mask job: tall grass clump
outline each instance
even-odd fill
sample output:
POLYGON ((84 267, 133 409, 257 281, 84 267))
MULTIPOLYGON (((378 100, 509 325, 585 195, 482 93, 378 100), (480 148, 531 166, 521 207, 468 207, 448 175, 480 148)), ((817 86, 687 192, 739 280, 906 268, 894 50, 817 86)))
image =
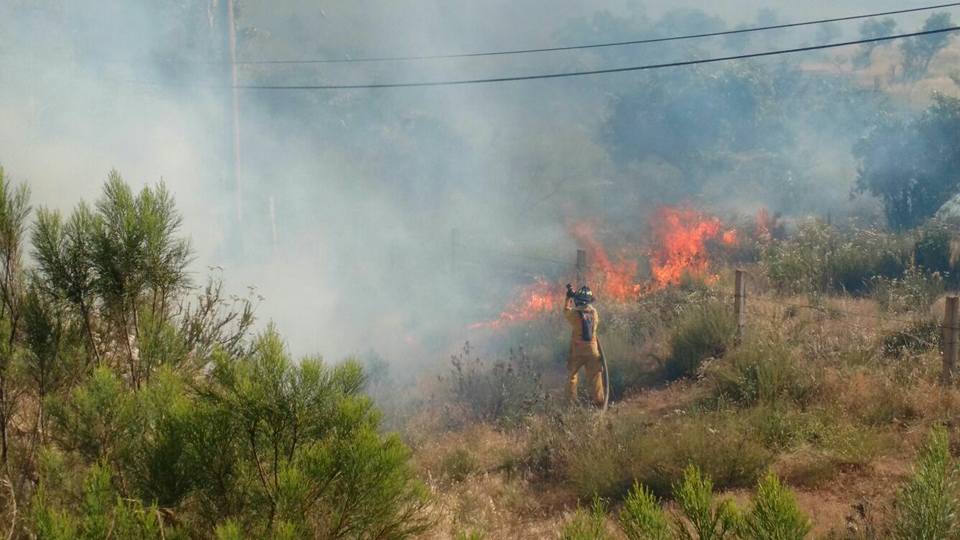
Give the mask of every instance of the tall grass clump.
POLYGON ((621 418, 601 437, 590 427, 561 426, 568 435, 555 439, 558 457, 557 468, 558 476, 568 482, 582 498, 596 495, 618 499, 626 496, 634 482, 639 482, 660 498, 669 496, 675 484, 682 479, 688 465, 694 464, 720 488, 748 488, 754 485, 771 463, 772 455, 755 435, 746 419, 736 411, 678 416, 652 424, 645 417, 621 418))
POLYGON ((743 528, 745 537, 757 540, 803 540, 811 530, 810 520, 798 509, 794 494, 781 483, 779 479, 773 473, 769 473, 760 481, 753 500, 751 512, 745 518, 743 528))
POLYGON ((606 511, 605 506, 599 498, 595 497, 589 509, 578 507, 572 518, 564 525, 560 536, 562 540, 606 540, 612 538, 606 528, 606 511))
POLYGON ((743 406, 750 406, 759 403, 772 403, 787 401, 803 405, 811 400, 816 390, 816 381, 814 376, 799 366, 789 348, 779 339, 760 336, 750 339, 729 353, 722 362, 714 367, 709 374, 713 382, 715 397, 736 403, 743 406))
POLYGON ((711 302, 697 307, 693 307, 685 313, 678 323, 670 338, 670 355, 665 364, 665 374, 668 379, 673 380, 695 374, 705 359, 712 357, 721 357, 732 344, 736 329, 736 322, 730 307, 718 302, 711 302))
POLYGON ((958 492, 958 473, 957 466, 950 454, 947 430, 942 427, 935 427, 921 451, 914 468, 913 476, 902 490, 897 499, 897 514, 894 529, 895 537, 902 540, 959 538, 960 532, 958 525, 958 512, 960 512, 960 500, 958 492))
POLYGON ((622 529, 629 540, 668 540, 673 538, 669 520, 662 508, 660 500, 646 487, 635 482, 624 501, 623 507, 619 515, 619 521, 622 529))

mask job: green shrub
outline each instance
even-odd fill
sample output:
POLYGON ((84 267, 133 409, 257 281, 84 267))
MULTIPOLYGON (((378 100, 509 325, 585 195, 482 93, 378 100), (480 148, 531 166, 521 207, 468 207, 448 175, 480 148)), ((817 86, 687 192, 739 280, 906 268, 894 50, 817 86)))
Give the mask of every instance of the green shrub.
POLYGON ((895 330, 883 336, 881 344, 881 349, 884 355, 893 358, 900 357, 906 354, 918 354, 929 351, 938 350, 942 345, 942 326, 938 321, 932 318, 925 318, 914 321, 904 328, 895 330))
POLYGON ((694 465, 689 465, 684 471, 683 477, 674 487, 673 492, 674 498, 683 515, 689 522, 689 527, 682 521, 678 520, 677 526, 683 538, 702 540, 721 540, 735 537, 741 521, 740 514, 731 500, 727 499, 716 502, 713 495, 713 484, 709 476, 705 475, 694 465), (689 532, 692 527, 693 533, 689 532))
POLYGON ((692 307, 679 321, 670 338, 670 355, 665 364, 665 373, 668 379, 676 379, 695 374, 705 359, 712 357, 721 357, 732 343, 736 329, 736 322, 729 306, 716 302, 711 302, 698 307, 692 307))
POLYGON ((775 475, 769 473, 760 481, 753 499, 751 512, 744 519, 744 530, 747 537, 757 540, 802 540, 810 532, 811 526, 809 519, 798 509, 794 495, 780 481, 775 475))
POLYGON ((960 532, 958 525, 958 512, 960 512, 960 499, 958 499, 958 468, 950 454, 947 430, 942 427, 937 427, 932 431, 926 444, 921 450, 914 468, 913 476, 899 494, 897 501, 897 515, 894 529, 896 537, 903 540, 956 538, 960 532))
POLYGON ((944 281, 940 273, 926 273, 916 267, 906 269, 902 276, 893 278, 883 277, 878 277, 873 280, 872 287, 872 296, 884 310, 896 313, 904 313, 913 311, 922 312, 927 311, 930 307, 945 291, 944 281))
POLYGON ((564 525, 560 535, 562 540, 606 540, 611 538, 606 528, 606 512, 604 504, 599 498, 595 497, 589 510, 578 506, 572 518, 564 525))
POLYGON ((107 467, 93 466, 84 479, 79 504, 59 509, 47 498, 45 486, 41 486, 34 495, 31 507, 31 524, 38 538, 94 540, 113 537, 121 539, 161 539, 174 531, 164 531, 156 506, 146 507, 138 501, 121 498, 111 482, 111 472, 107 467))
POLYGON ((478 466, 477 462, 473 455, 466 449, 459 448, 445 456, 441 463, 441 470, 444 477, 456 482, 460 482, 464 480, 471 474, 477 470, 478 466))
POLYGON ((800 225, 797 230, 790 238, 771 244, 763 253, 762 266, 771 283, 779 292, 787 294, 811 294, 832 291, 860 295, 869 291, 872 282, 877 276, 893 278, 901 275, 906 268, 909 257, 908 243, 902 238, 895 235, 860 230, 842 231, 820 221, 809 221, 800 225))
POLYGON ((946 278, 948 282, 955 286, 960 282, 960 273, 956 272, 957 254, 955 240, 957 228, 956 224, 940 219, 931 219, 916 230, 917 238, 914 245, 914 258, 917 265, 929 273, 938 273, 946 278))
POLYGON ((715 365, 710 374, 714 384, 714 394, 716 398, 732 401, 744 406, 749 406, 758 403, 772 403, 785 400, 804 405, 810 401, 816 390, 816 379, 798 366, 790 350, 778 339, 753 338, 727 354, 723 361, 715 365))
POLYGON ((604 497, 619 498, 624 497, 635 481, 641 483, 658 496, 669 496, 674 484, 682 478, 685 468, 694 463, 722 489, 752 487, 771 462, 772 456, 752 431, 749 423, 734 412, 725 412, 675 417, 653 425, 642 418, 620 418, 605 433, 597 433, 589 428, 572 430, 568 438, 559 442, 561 446, 562 475, 571 483, 579 495, 587 497, 597 494, 604 497))
POLYGON ((661 501, 647 488, 635 482, 625 500, 619 516, 619 522, 625 534, 629 540, 667 540, 673 536, 667 516, 661 507, 661 501))

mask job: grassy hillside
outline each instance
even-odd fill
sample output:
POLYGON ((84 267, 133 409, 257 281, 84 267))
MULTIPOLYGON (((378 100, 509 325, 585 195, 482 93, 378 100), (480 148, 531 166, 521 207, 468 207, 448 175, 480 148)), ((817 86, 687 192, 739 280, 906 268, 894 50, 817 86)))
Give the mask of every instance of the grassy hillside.
MULTIPOLYGON (((622 516, 642 500, 664 511, 670 539, 695 521, 678 497, 689 465, 713 482, 713 511, 732 503, 740 538, 770 537, 747 528, 756 515, 760 493, 781 493, 779 513, 809 520, 811 538, 887 538, 919 526, 907 503, 914 488, 945 504, 944 516, 957 508, 956 471, 941 465, 939 485, 913 472, 920 450, 933 436, 957 441, 954 419, 960 410, 960 391, 940 384, 942 298, 953 279, 949 273, 916 266, 914 262, 950 246, 941 224, 899 235, 834 228, 812 222, 784 238, 761 245, 754 263, 744 263, 748 273, 746 329, 742 342, 734 342, 732 269, 709 284, 696 280, 644 296, 636 303, 599 306, 607 324, 601 333, 611 366, 615 402, 605 415, 587 407, 566 407, 561 396, 564 353, 553 344, 565 340, 563 324, 549 317, 492 337, 528 346, 521 357, 515 351, 498 362, 478 359, 468 350, 454 358, 452 375, 426 384, 426 398, 404 421, 403 433, 413 447, 416 465, 434 492, 441 522, 427 537, 500 538, 566 538, 628 538, 622 516)), ((931 530, 957 532, 952 516, 931 530)))

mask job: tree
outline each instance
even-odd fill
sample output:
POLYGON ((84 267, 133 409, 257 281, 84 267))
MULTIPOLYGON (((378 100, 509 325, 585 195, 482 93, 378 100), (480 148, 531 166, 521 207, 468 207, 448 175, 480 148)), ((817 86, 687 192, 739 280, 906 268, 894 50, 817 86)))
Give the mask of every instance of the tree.
POLYGON ((1 471, 13 496, 0 498, 10 537, 73 538, 269 537, 276 538, 405 538, 430 527, 427 492, 410 467, 410 452, 396 436, 381 434, 379 413, 363 391, 365 377, 359 364, 351 360, 331 366, 313 357, 295 362, 272 327, 254 339, 249 332, 254 320, 252 302, 226 295, 218 278, 195 294, 185 273, 190 257, 189 242, 179 236, 180 219, 171 196, 161 184, 136 193, 113 171, 96 206, 79 205, 65 221, 56 211, 40 210, 32 231, 36 269, 20 264, 20 241, 27 217, 26 192, 0 180, 0 297, 0 410, 4 428, 13 423, 31 428, 4 431, 4 448, 14 456, 1 471), (15 410, 19 398, 30 403, 15 410))
POLYGON ((18 334, 22 312, 24 276, 22 265, 23 239, 26 226, 26 220, 30 212, 29 199, 29 192, 25 184, 15 187, 4 175, 4 171, 0 167, 0 331, 0 394, 0 463, 7 464, 9 452, 9 438, 8 429, 16 404, 18 391, 11 387, 11 369, 15 352, 15 341, 18 334))
MULTIPOLYGON (((861 39, 871 39, 894 34, 897 28, 897 24, 895 20, 889 17, 881 19, 870 19, 862 23, 859 30, 861 39)), ((862 44, 853 57, 853 62, 854 66, 861 68, 870 64, 872 54, 874 50, 879 44, 878 42, 873 42, 862 44)))
MULTIPOLYGON (((916 81, 926 74, 930 63, 936 54, 948 44, 953 34, 944 32, 944 33, 917 36, 905 39, 901 46, 904 59, 904 66, 903 75, 905 79, 916 81)), ((927 18, 921 30, 926 31, 936 30, 951 27, 953 24, 950 14, 946 12, 936 12, 927 18)))
POLYGON ((916 118, 907 120, 889 116, 882 117, 864 138, 854 147, 854 154, 859 163, 856 192, 869 193, 881 199, 889 225, 899 230, 915 226, 936 213, 960 188, 960 149, 955 136, 960 126, 960 99, 937 95, 931 106, 916 118))

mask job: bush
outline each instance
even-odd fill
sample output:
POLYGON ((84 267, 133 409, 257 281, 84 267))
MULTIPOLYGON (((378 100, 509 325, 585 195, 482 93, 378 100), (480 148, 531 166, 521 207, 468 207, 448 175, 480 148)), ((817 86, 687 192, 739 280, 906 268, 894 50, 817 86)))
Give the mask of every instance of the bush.
POLYGON ((478 465, 473 455, 468 451, 462 448, 456 450, 445 456, 441 463, 441 470, 443 475, 453 481, 460 482, 464 480, 471 474, 477 470, 478 465))
POLYGON ((784 400, 803 405, 807 404, 816 392, 816 379, 798 366, 790 350, 778 339, 753 338, 727 354, 723 361, 714 365, 708 374, 714 385, 714 394, 717 399, 730 400, 745 407, 759 403, 773 403, 784 400))
POLYGON ((604 505, 600 499, 595 497, 589 510, 579 507, 577 509, 573 516, 562 529, 560 536, 562 540, 606 540, 611 538, 606 528, 606 513, 604 505))
POLYGON ((750 431, 750 426, 735 414, 723 412, 684 417, 675 417, 652 425, 641 418, 621 418, 605 433, 597 433, 589 428, 564 427, 570 434, 559 442, 563 475, 581 496, 623 497, 635 482, 643 484, 658 496, 669 496, 674 484, 682 478, 685 468, 694 463, 723 489, 752 487, 771 462, 771 454, 750 431))
POLYGON ((942 326, 937 320, 930 318, 924 318, 910 323, 907 327, 893 331, 883 336, 881 344, 882 353, 888 357, 897 358, 909 353, 916 354, 939 349, 942 345, 942 326))
POLYGON ((496 362, 488 368, 479 358, 470 360, 471 350, 468 342, 460 353, 451 357, 452 368, 449 381, 453 400, 473 421, 491 422, 506 426, 514 425, 533 413, 543 411, 550 401, 542 383, 542 374, 522 348, 515 352, 511 349, 507 360, 496 362))
POLYGON ((902 275, 910 258, 907 243, 901 237, 869 231, 854 230, 844 232, 818 221, 810 221, 800 225, 795 233, 789 238, 770 245, 764 252, 762 265, 771 283, 779 292, 787 294, 824 293, 829 291, 842 292, 858 295, 868 292, 873 279, 878 276, 892 278, 902 275))
POLYGON ((958 512, 960 512, 960 499, 958 499, 958 476, 957 467, 950 454, 947 431, 942 427, 937 427, 932 431, 926 444, 921 450, 914 468, 914 474, 900 493, 897 500, 897 515, 894 530, 896 537, 900 539, 937 539, 956 538, 960 531, 958 527, 958 512))
POLYGON ((625 534, 629 540, 667 540, 673 536, 668 519, 661 507, 659 499, 647 488, 635 482, 627 496, 619 516, 619 522, 625 534))
POLYGON ((937 273, 946 277, 948 282, 955 286, 960 283, 960 273, 956 272, 957 254, 957 247, 954 239, 957 231, 957 224, 941 219, 930 219, 917 230, 917 237, 914 247, 914 258, 917 265, 929 273, 937 273))
POLYGON ((760 482, 753 500, 752 510, 746 517, 744 524, 745 536, 757 540, 802 540, 809 533, 811 526, 809 520, 797 507, 794 495, 785 487, 775 475, 768 473, 760 482))
POLYGON ((872 283, 873 296, 883 310, 899 313, 914 311, 922 312, 927 311, 930 307, 945 291, 944 281, 940 273, 927 274, 915 266, 907 269, 901 277, 897 278, 876 277, 872 283))
POLYGON ((711 357, 721 358, 733 341, 736 329, 736 322, 730 307, 714 301, 700 306, 691 308, 679 321, 670 338, 670 355, 665 364, 665 373, 668 379, 676 379, 695 374, 704 360, 711 357))
POLYGON ((689 465, 684 471, 682 479, 674 485, 673 494, 679 508, 689 522, 690 528, 683 521, 677 524, 683 538, 703 540, 721 540, 734 537, 740 525, 740 515, 733 503, 728 498, 716 503, 713 496, 713 484, 709 476, 703 474, 695 465, 689 465), (690 533, 688 529, 692 528, 695 536, 690 533))
POLYGON ((66 539, 80 538, 92 540, 113 537, 124 539, 161 539, 173 531, 168 530, 165 534, 157 507, 146 507, 138 501, 121 498, 111 482, 111 470, 95 465, 87 474, 83 484, 80 504, 62 509, 56 508, 47 497, 46 486, 39 488, 33 498, 31 509, 31 524, 39 538, 66 539))

